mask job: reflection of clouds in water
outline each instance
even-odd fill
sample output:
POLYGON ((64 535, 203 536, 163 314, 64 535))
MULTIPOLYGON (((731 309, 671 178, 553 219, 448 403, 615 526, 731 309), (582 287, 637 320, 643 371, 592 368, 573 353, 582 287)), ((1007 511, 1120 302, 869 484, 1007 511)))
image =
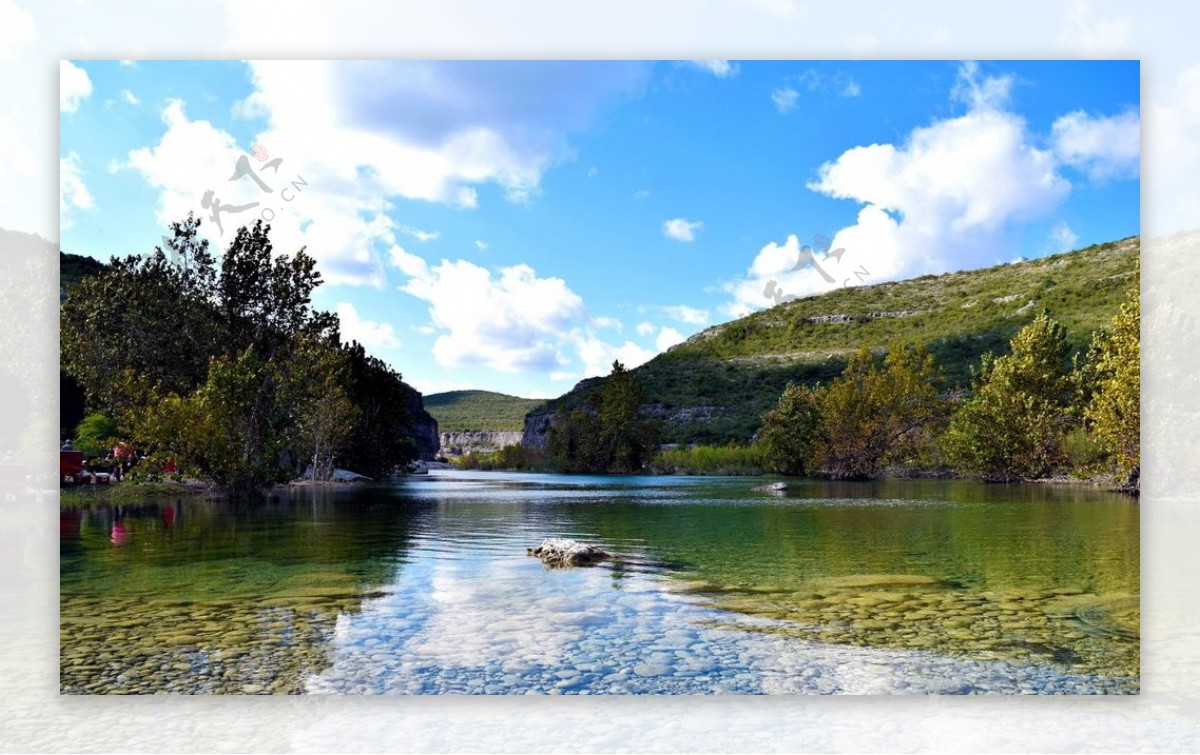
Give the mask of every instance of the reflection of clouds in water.
POLYGON ((817 643, 771 632, 786 623, 722 612, 690 596, 669 590, 659 577, 635 572, 627 575, 620 590, 613 590, 610 569, 544 570, 536 561, 505 557, 411 565, 398 578, 393 593, 365 604, 361 615, 338 617, 334 666, 307 682, 310 693, 630 693, 905 694, 1129 692, 1131 688, 1083 676, 1069 676, 1057 667, 969 660, 913 650, 889 650, 817 643))

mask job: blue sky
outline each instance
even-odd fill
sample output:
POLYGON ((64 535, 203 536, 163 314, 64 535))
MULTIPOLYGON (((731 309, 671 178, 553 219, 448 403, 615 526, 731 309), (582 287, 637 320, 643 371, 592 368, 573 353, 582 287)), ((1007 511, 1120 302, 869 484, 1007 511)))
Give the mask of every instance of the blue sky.
POLYGON ((307 246, 326 278, 315 304, 340 313, 344 335, 357 338, 426 393, 471 386, 530 396, 557 396, 583 377, 605 373, 613 358, 636 365, 705 327, 774 304, 764 290, 797 295, 1039 256, 1139 233, 1139 65, 1136 61, 912 62, 358 62, 76 61, 61 66, 61 248, 98 257, 152 250, 169 222, 195 210, 215 244, 227 242, 236 226, 271 212, 277 252, 307 246), (821 263, 833 284, 811 266, 795 269, 803 246, 822 233, 844 254, 821 263), (223 236, 200 204, 210 189, 224 206, 259 205, 222 214, 223 236), (273 191, 265 194, 247 177, 230 181, 240 156, 273 191))

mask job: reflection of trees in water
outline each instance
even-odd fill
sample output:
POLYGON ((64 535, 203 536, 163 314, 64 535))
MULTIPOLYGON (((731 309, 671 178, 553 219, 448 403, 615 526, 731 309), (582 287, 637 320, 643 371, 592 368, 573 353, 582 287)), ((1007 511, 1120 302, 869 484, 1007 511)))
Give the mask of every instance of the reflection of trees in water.
POLYGON ((103 505, 63 511, 59 517, 63 539, 61 625, 62 692, 301 692, 304 677, 331 664, 337 617, 361 612, 364 601, 393 580, 409 544, 415 507, 365 492, 304 489, 272 497, 269 501, 167 501, 125 506, 103 505), (113 543, 113 527, 125 527, 131 535, 125 545, 113 543))

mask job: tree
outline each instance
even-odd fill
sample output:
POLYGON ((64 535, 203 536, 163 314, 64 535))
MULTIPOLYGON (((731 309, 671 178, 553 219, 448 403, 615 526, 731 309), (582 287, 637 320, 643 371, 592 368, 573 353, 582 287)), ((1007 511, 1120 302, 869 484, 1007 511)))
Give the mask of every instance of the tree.
POLYGON ((137 403, 141 397, 130 391, 132 374, 163 393, 188 393, 204 381, 210 357, 220 352, 226 330, 216 311, 214 296, 215 260, 208 250, 208 242, 197 237, 201 222, 190 215, 184 222, 172 224, 173 237, 148 256, 130 255, 122 259, 113 258, 108 271, 85 278, 73 288, 61 309, 60 345, 62 366, 84 388, 90 407, 113 415, 137 403))
POLYGON ((644 418, 640 410, 645 399, 644 392, 637 378, 618 361, 614 359, 611 372, 603 387, 599 417, 600 434, 607 470, 619 473, 633 473, 641 470, 657 449, 658 434, 656 424, 644 418))
POLYGON ((1063 461, 1062 439, 1074 423, 1072 408, 1073 388, 1068 362, 1069 347, 1065 328, 1043 313, 1017 333, 1011 341, 1009 354, 998 358, 985 355, 974 387, 974 393, 953 416, 943 442, 949 461, 958 469, 991 480, 1005 480, 1040 477, 1049 473, 1063 461))
POLYGON ((87 456, 101 456, 110 452, 114 445, 120 438, 121 432, 117 422, 109 416, 99 412, 93 412, 87 416, 80 422, 76 432, 74 446, 76 450, 81 451, 87 456))
POLYGON ((637 378, 618 361, 614 361, 611 372, 604 384, 598 402, 587 408, 575 409, 569 413, 559 412, 551 426, 548 450, 565 472, 600 472, 633 473, 641 470, 657 449, 661 431, 658 423, 643 416, 641 409, 645 399, 643 390, 637 378))
POLYGON ((1092 388, 1092 395, 1084 410, 1084 417, 1104 451, 1111 456, 1119 473, 1135 482, 1140 466, 1140 297, 1136 279, 1119 311, 1113 318, 1108 329, 1094 334, 1088 357, 1088 378, 1092 388))
POLYGON ((280 371, 281 401, 290 413, 286 420, 288 446, 296 449, 301 461, 300 467, 309 466, 314 480, 329 480, 335 467, 335 461, 344 451, 358 419, 358 410, 348 396, 349 366, 347 356, 332 339, 323 341, 301 333, 289 350, 289 368, 280 371))
POLYGON ((932 356, 920 344, 891 347, 881 365, 877 367, 869 349, 863 347, 851 356, 842 374, 822 390, 817 399, 818 420, 813 451, 813 466, 835 479, 868 479, 877 475, 884 465, 910 463, 930 436, 941 411, 936 385, 939 376, 932 356))
POLYGON ((819 419, 816 390, 790 382, 783 392, 776 406, 764 415, 758 442, 763 449, 765 463, 770 470, 788 475, 802 476, 808 473, 814 435, 819 419))

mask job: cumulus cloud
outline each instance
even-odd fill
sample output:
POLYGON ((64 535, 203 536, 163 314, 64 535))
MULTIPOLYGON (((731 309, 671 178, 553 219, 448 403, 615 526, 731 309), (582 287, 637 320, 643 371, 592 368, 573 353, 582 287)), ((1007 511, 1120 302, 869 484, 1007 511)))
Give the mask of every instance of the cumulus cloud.
POLYGON ((733 297, 723 311, 736 316, 774 304, 780 296, 805 296, 838 286, 855 285, 993 263, 1011 253, 1011 231, 1017 224, 1052 214, 1070 192, 1070 183, 1060 172, 1061 162, 1054 151, 1037 146, 1045 141, 1030 133, 1023 118, 1006 109, 1014 79, 1008 76, 984 76, 975 62, 962 64, 951 98, 966 104, 966 113, 914 129, 902 143, 855 146, 819 168, 808 188, 834 198, 849 199, 862 204, 854 224, 836 233, 829 248, 845 250, 840 256, 825 257, 824 246, 813 242, 808 250, 796 236, 762 246, 744 276, 723 286, 733 297))
POLYGON ((647 336, 654 332, 655 326, 649 322, 639 322, 636 327, 636 331, 639 336, 647 336))
POLYGON ((799 96, 799 92, 793 88, 786 86, 772 89, 771 95, 771 99, 776 108, 781 114, 785 114, 793 110, 797 107, 799 96))
MULTIPOLYGON (((249 63, 253 92, 234 107, 235 116, 264 119, 266 126, 253 138, 283 163, 272 172, 256 159, 250 163, 276 192, 266 195, 246 179, 230 183, 235 164, 249 151, 227 131, 186 115, 184 102, 171 103, 163 114, 166 131, 157 143, 132 151, 123 166, 139 171, 159 192, 158 219, 162 224, 180 219, 189 209, 206 216, 200 200, 208 189, 224 204, 239 207, 259 202, 252 210, 224 213, 223 224, 237 226, 268 213, 276 246, 290 252, 305 245, 329 284, 384 286, 384 260, 399 234, 432 241, 434 232, 399 225, 390 217, 397 200, 433 201, 468 210, 480 205, 480 186, 495 185, 512 201, 528 201, 537 195, 543 173, 571 154, 568 136, 617 101, 639 95, 650 65, 638 62, 574 62, 262 61, 249 63), (280 187, 299 177, 307 187, 290 192, 294 199, 283 200, 280 187)), ((213 238, 220 237, 210 222, 203 230, 213 238)))
POLYGON ((1164 234, 1196 227, 1200 216, 1200 183, 1195 179, 1200 173, 1200 63, 1185 69, 1163 87, 1148 116, 1153 119, 1153 131, 1156 148, 1148 152, 1148 175, 1155 179, 1145 182, 1144 229, 1147 234, 1164 234))
POLYGON ((1057 43, 1062 46, 1091 53, 1104 53, 1115 55, 1129 50, 1132 23, 1128 16, 1099 17, 1088 0, 1072 0, 1067 6, 1064 24, 1058 34, 1057 43))
POLYGON ((476 240, 474 243, 476 248, 480 251, 486 251, 489 245, 485 241, 481 240, 476 240))
POLYGON ((675 320, 687 324, 702 325, 707 323, 709 319, 709 311, 682 305, 670 305, 663 307, 663 311, 670 317, 675 320))
POLYGON ((703 225, 703 221, 690 221, 684 218, 673 218, 664 222, 662 226, 662 232, 666 237, 685 243, 694 241, 698 231, 702 229, 703 225))
POLYGON ((340 331, 343 341, 357 341, 369 350, 374 349, 390 349, 399 348, 401 343, 396 334, 392 324, 381 322, 374 322, 362 318, 354 306, 347 302, 339 302, 336 306, 336 310, 340 323, 340 331))
POLYGON ((94 208, 95 204, 92 196, 84 183, 80 157, 76 152, 72 151, 66 157, 60 157, 60 223, 62 228, 69 228, 73 223, 70 214, 73 209, 89 210, 94 208))
POLYGON ((76 112, 80 104, 92 94, 92 84, 86 71, 69 61, 60 61, 60 111, 66 113, 72 113, 76 112))
POLYGON ((26 10, 19 7, 9 0, 0 0, 0 61, 13 61, 18 59, 26 47, 37 38, 37 27, 31 14, 26 10))
POLYGON ((128 89, 121 90, 120 96, 123 101, 132 106, 136 106, 140 104, 139 98, 128 89))
POLYGON ((627 368, 637 367, 655 357, 658 352, 641 347, 629 340, 617 345, 611 344, 599 338, 592 333, 585 330, 576 330, 572 335, 579 357, 584 364, 582 378, 609 375, 613 361, 619 361, 627 368))
POLYGON ((564 337, 587 317, 583 301, 561 278, 540 278, 534 269, 524 264, 500 268, 494 273, 486 268, 464 260, 444 260, 433 266, 400 247, 392 247, 390 260, 409 278, 400 290, 429 303, 430 322, 440 333, 433 346, 433 356, 439 364, 448 367, 481 366, 507 372, 549 371, 562 368, 569 363, 563 352, 564 337))
POLYGON ((1116 178, 1136 178, 1140 171, 1140 115, 1135 109, 1112 116, 1092 116, 1081 109, 1057 118, 1052 127, 1054 151, 1061 161, 1086 173, 1092 180, 1101 181, 1116 178))
POLYGON ((662 327, 656 340, 656 346, 659 351, 665 351, 671 347, 684 341, 685 339, 684 335, 675 329, 668 327, 662 327))
POLYGON ((687 62, 692 66, 708 72, 719 78, 726 78, 735 75, 738 70, 736 65, 727 60, 717 60, 692 60, 687 62))
POLYGON ((1054 251, 1060 252, 1074 249, 1079 237, 1070 227, 1065 221, 1060 221, 1051 228, 1050 235, 1050 240, 1054 251))
POLYGON ((399 229, 401 233, 412 237, 421 242, 428 242, 440 238, 440 232, 434 231, 427 231, 405 225, 401 225, 399 229))

